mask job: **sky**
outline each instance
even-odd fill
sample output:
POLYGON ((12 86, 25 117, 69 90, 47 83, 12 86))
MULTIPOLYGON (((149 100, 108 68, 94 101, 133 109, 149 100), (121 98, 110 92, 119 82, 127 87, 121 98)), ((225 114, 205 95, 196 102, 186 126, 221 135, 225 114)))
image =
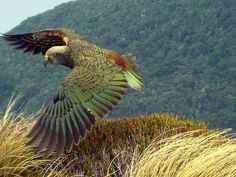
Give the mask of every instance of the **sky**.
POLYGON ((0 20, 0 33, 4 33, 8 31, 16 26, 21 22, 29 17, 30 17, 43 12, 47 10, 52 9, 56 6, 62 3, 71 1, 73 0, 0 0, 0 13, 1 11, 0 20))

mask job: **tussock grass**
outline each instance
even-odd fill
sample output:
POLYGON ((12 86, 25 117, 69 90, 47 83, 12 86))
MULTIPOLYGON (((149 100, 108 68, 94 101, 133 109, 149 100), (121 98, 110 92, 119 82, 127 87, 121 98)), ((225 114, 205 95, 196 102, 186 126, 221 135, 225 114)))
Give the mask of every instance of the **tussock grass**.
POLYGON ((65 176, 66 168, 62 168, 59 171, 57 166, 61 164, 61 160, 51 159, 43 159, 41 155, 35 155, 33 147, 26 145, 27 140, 25 137, 30 128, 33 126, 33 121, 29 121, 34 117, 34 115, 27 117, 27 121, 21 113, 11 112, 12 109, 19 98, 13 99, 13 96, 9 102, 6 108, 1 117, 0 122, 0 176, 3 177, 17 176, 28 177, 56 176, 60 177, 65 176))
POLYGON ((161 140, 159 139, 150 144, 148 148, 144 151, 140 158, 138 162, 130 167, 131 169, 129 173, 125 176, 134 177, 140 177, 144 176, 153 177, 161 176, 170 177, 215 177, 236 176, 236 139, 229 139, 226 135, 227 131, 221 132, 208 132, 198 136, 195 135, 200 131, 191 131, 189 132, 181 133, 177 135, 167 138, 161 140))

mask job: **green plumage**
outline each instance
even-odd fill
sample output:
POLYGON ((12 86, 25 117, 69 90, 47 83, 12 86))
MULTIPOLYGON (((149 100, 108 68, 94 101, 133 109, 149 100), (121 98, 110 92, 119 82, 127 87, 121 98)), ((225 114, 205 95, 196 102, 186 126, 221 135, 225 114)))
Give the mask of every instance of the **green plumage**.
POLYGON ((46 149, 45 153, 45 157, 50 156, 55 150, 57 157, 61 154, 66 146, 67 151, 71 150, 74 144, 77 145, 82 137, 89 131, 94 123, 96 118, 103 118, 122 98, 129 85, 133 88, 139 90, 143 89, 142 79, 136 72, 133 61, 128 56, 126 62, 117 54, 109 53, 109 50, 103 49, 87 41, 70 30, 62 29, 56 30, 47 30, 31 33, 16 35, 4 35, 5 40, 12 42, 16 45, 24 44, 27 48, 27 52, 30 51, 36 53, 34 45, 37 45, 37 53, 41 52, 45 57, 47 63, 64 65, 72 69, 71 73, 67 76, 55 95, 53 100, 48 103, 42 111, 35 125, 27 136, 30 138, 29 144, 37 144, 36 152, 38 153, 46 149), (124 65, 119 65, 122 61, 124 65))

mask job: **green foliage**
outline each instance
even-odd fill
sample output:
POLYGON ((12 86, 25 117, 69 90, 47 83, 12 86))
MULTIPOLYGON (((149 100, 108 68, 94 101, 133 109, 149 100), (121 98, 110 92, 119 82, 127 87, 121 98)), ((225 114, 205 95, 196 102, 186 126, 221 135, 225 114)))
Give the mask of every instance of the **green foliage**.
MULTIPOLYGON (((137 56, 137 62, 145 83, 145 90, 144 95, 130 90, 122 103, 112 112, 111 116, 128 116, 141 113, 164 112, 170 112, 191 117, 209 122, 210 127, 231 127, 236 128, 236 100, 235 81, 236 77, 235 70, 236 62, 235 58, 236 52, 236 33, 235 12, 236 2, 232 0, 221 1, 215 0, 193 0, 189 1, 181 0, 125 0, 95 0, 80 0, 61 5, 52 10, 27 19, 11 31, 11 33, 26 32, 47 28, 66 27, 74 29, 83 36, 101 46, 115 50, 122 54, 130 52, 137 56)), ((0 40, 0 93, 1 105, 5 104, 6 100, 13 91, 22 92, 25 96, 24 101, 31 99, 29 108, 30 112, 37 110, 48 99, 52 97, 62 79, 69 72, 65 68, 53 66, 44 69, 42 59, 33 57, 13 51, 0 40)))

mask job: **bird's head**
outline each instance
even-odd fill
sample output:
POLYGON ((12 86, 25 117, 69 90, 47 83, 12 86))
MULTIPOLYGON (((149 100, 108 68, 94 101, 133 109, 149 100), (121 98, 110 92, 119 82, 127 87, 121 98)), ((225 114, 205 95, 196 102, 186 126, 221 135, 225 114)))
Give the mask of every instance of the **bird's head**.
POLYGON ((71 56, 69 50, 67 46, 57 46, 49 48, 45 54, 45 60, 44 67, 45 65, 45 68, 48 63, 53 64, 61 64, 67 66, 71 68, 73 68, 72 63, 71 56))

